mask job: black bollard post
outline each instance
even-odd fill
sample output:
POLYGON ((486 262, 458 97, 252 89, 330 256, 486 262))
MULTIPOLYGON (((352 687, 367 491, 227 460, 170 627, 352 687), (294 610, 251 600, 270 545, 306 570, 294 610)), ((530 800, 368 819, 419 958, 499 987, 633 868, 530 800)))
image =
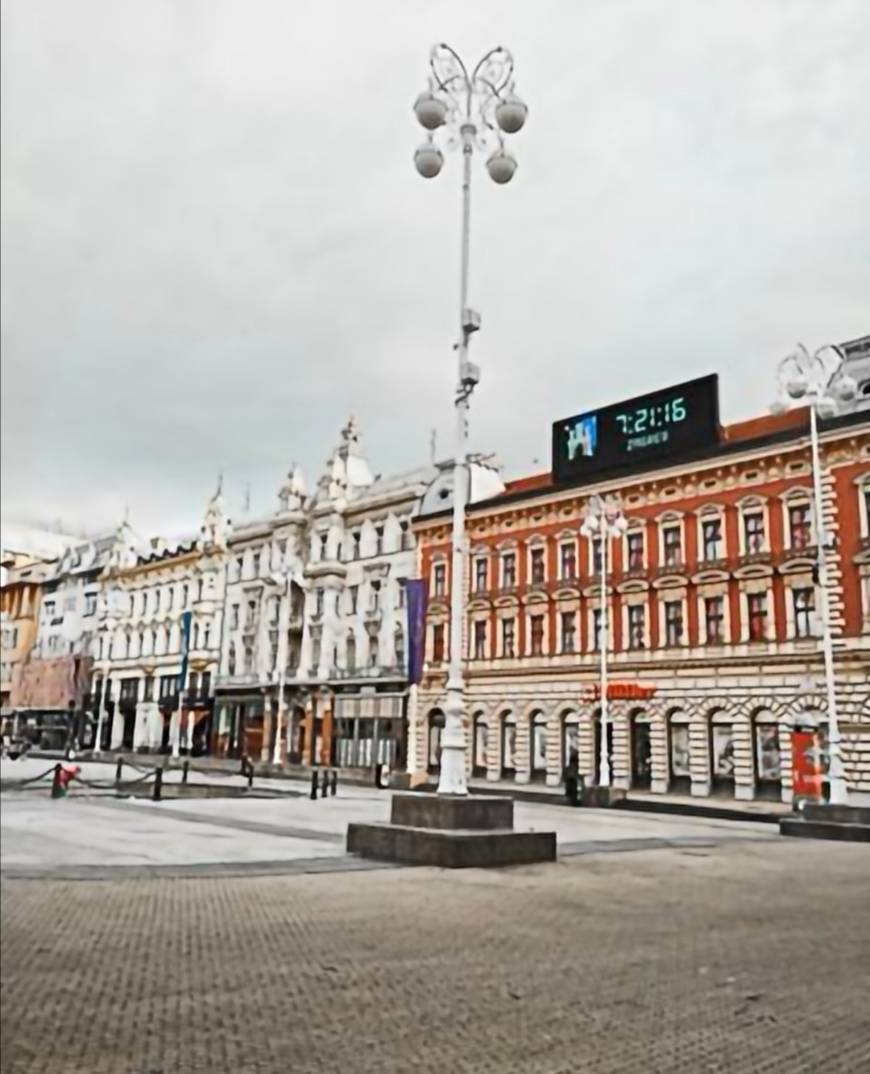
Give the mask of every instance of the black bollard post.
POLYGON ((185 759, 183 763, 182 772, 182 784, 187 784, 188 780, 189 768, 189 761, 185 759))
POLYGON ((116 785, 121 783, 122 777, 123 759, 119 758, 116 765, 115 781, 116 785))
POLYGON ((330 792, 331 796, 335 796, 337 792, 337 770, 333 769, 331 776, 331 785, 330 792))
POLYGON ((156 769, 155 774, 155 779, 153 787, 152 800, 155 801, 161 801, 162 795, 163 769, 162 767, 156 769))
POLYGON ((313 769, 311 775, 311 783, 310 796, 311 800, 317 800, 318 782, 318 773, 316 769, 313 769))
POLYGON ((254 766, 253 762, 249 760, 248 763, 247 780, 248 780, 247 784, 248 790, 252 788, 254 776, 254 766))
POLYGON ((329 774, 327 769, 324 769, 322 777, 322 782, 321 797, 323 798, 327 797, 328 790, 329 774))

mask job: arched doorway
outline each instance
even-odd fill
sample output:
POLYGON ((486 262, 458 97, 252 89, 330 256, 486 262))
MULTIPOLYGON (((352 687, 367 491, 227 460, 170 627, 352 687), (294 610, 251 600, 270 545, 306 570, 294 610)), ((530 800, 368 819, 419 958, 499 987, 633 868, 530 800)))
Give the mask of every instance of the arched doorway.
POLYGON ((756 712, 753 717, 753 749, 755 788, 756 797, 775 800, 781 800, 782 763, 779 728, 776 718, 770 710, 763 709, 756 712))
POLYGON ((717 709, 710 715, 709 741, 711 786, 712 794, 734 796, 734 736, 732 719, 725 709, 717 709))
POLYGON ((546 781, 547 769, 547 717, 543 711, 538 710, 530 716, 529 733, 530 777, 531 781, 542 782, 546 781))
POLYGON ((561 766, 563 770, 571 763, 572 759, 579 765, 579 715, 570 711, 563 714, 561 724, 561 766))
POLYGON ((649 714, 643 710, 635 710, 630 716, 631 744, 631 787, 647 791, 651 787, 652 766, 651 721, 649 714))
POLYGON ((476 777, 485 777, 487 773, 488 721, 484 712, 477 712, 473 718, 472 755, 472 775, 476 777))
POLYGON ((445 724, 445 716, 441 710, 434 710, 428 715, 427 728, 427 770, 431 775, 440 771, 441 742, 442 734, 445 724))
POLYGON ((691 794, 690 745, 689 716, 684 710, 672 710, 668 717, 668 789, 674 793, 691 794))
MULTIPOLYGON (((595 710, 593 714, 594 730, 594 763, 595 781, 597 785, 601 785, 601 708, 595 710)), ((610 782, 612 786, 614 773, 613 766, 613 753, 614 731, 612 718, 607 721, 607 754, 610 773, 610 782)))
POLYGON ((290 737, 290 763, 298 764, 303 762, 305 750, 305 709, 299 705, 293 705, 290 710, 290 721, 289 725, 290 737))
POLYGON ((514 778, 516 761, 516 720, 512 713, 508 712, 501 717, 501 740, 500 744, 501 772, 501 778, 514 778))

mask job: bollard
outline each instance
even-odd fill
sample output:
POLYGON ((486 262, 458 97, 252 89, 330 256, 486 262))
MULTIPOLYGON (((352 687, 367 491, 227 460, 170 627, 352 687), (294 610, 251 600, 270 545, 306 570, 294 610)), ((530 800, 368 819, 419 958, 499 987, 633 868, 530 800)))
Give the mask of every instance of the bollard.
POLYGON ((185 759, 183 763, 182 770, 182 784, 187 784, 188 780, 189 768, 189 762, 185 759))
POLYGON ((337 770, 333 770, 331 776, 331 785, 330 792, 331 796, 335 796, 337 792, 337 770))
POLYGON ((329 774, 327 769, 324 769, 323 774, 322 781, 321 798, 326 798, 328 790, 329 774))
POLYGON ((249 760, 248 764, 247 779, 248 780, 247 785, 248 789, 252 788, 254 776, 254 767, 253 763, 249 760))
POLYGON ((155 779, 153 787, 152 800, 155 801, 161 801, 162 795, 163 769, 162 767, 156 769, 155 774, 155 779))
POLYGON ((116 765, 115 780, 115 784, 120 784, 122 779, 123 758, 119 758, 116 765))
POLYGON ((316 769, 313 769, 311 775, 311 783, 310 796, 311 800, 317 800, 318 780, 318 773, 316 769))
POLYGON ((66 790, 61 779, 62 765, 58 762, 54 767, 54 772, 51 789, 51 798, 56 799, 66 796, 66 790))

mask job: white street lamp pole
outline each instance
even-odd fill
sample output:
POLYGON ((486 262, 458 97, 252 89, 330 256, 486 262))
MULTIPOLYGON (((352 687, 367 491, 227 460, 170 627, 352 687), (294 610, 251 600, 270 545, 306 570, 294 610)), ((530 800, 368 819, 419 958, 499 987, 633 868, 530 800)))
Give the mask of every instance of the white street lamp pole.
POLYGON ((813 490, 813 511, 816 531, 817 565, 827 706, 829 799, 832 804, 847 804, 848 789, 845 777, 838 720, 827 558, 828 538, 823 515, 820 449, 819 445, 817 416, 830 417, 836 414, 839 404, 853 399, 857 389, 854 381, 843 372, 843 356, 834 347, 822 347, 812 355, 799 343, 796 352, 783 360, 778 369, 781 399, 774 409, 784 410, 786 396, 809 405, 813 490), (833 364, 827 359, 826 352, 833 352, 833 364))
MULTIPOLYGON (((450 635, 448 676, 438 793, 444 795, 467 795, 464 717, 464 691, 462 631, 464 617, 465 507, 470 495, 470 474, 467 457, 468 414, 470 397, 479 380, 479 369, 467 359, 470 336, 480 328, 480 315, 468 307, 471 160, 473 149, 496 145, 486 164, 491 178, 500 185, 510 181, 516 169, 516 160, 505 150, 501 132, 516 133, 524 124, 528 107, 513 93, 513 60, 510 52, 500 47, 489 51, 470 73, 456 52, 444 43, 435 46, 430 53, 431 76, 428 90, 419 96, 413 108, 420 124, 431 132, 446 124, 454 131, 448 145, 461 144, 463 161, 460 287, 460 333, 458 345, 458 384, 455 397, 456 417, 456 445, 454 461, 450 635)), ((415 152, 415 167, 424 178, 433 178, 441 171, 443 157, 430 132, 428 141, 415 152)))
POLYGON ((608 709, 608 658, 609 636, 608 591, 607 582, 610 538, 624 535, 628 524, 622 513, 620 500, 615 495, 604 499, 594 495, 588 502, 581 533, 594 542, 596 536, 600 543, 600 611, 599 636, 600 658, 600 732, 599 755, 599 786, 609 787, 611 783, 610 759, 608 745, 609 714, 608 709))

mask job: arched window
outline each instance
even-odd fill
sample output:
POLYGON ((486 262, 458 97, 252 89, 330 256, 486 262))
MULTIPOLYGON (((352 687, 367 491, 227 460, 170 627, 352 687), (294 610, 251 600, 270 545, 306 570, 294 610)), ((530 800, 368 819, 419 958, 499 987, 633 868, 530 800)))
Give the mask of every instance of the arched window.
POLYGON ((547 717, 543 711, 538 711, 532 714, 529 727, 530 739, 530 775, 532 780, 542 780, 546 777, 547 765, 547 717))
POLYGON ((434 710, 428 715, 427 727, 428 731, 427 740, 427 768, 430 773, 438 771, 440 767, 441 745, 441 738, 445 722, 444 714, 439 710, 434 710))
POLYGON ((200 628, 198 623, 194 623, 192 633, 192 648, 195 650, 199 649, 199 644, 200 628))
POLYGON ((562 721, 562 750, 561 757, 563 770, 573 762, 579 764, 579 715, 570 711, 563 714, 562 721))
POLYGON ((512 713, 506 711, 501 718, 501 772, 503 777, 511 777, 515 776, 516 740, 516 720, 512 713))
POLYGON ((474 776, 485 776, 487 769, 488 723, 485 713, 479 712, 474 715, 473 722, 472 755, 472 771, 474 776))
POLYGON ((668 751, 669 773, 669 789, 680 793, 689 794, 691 790, 689 716, 684 710, 675 709, 668 715, 668 751))
POLYGON ((756 792, 759 797, 780 800, 781 793, 782 764, 779 729, 776 717, 769 709, 761 709, 753 715, 753 749, 755 773, 756 792))
POLYGON ((371 635, 369 641, 369 658, 368 662, 370 668, 375 668, 379 666, 379 643, 377 635, 371 635))

